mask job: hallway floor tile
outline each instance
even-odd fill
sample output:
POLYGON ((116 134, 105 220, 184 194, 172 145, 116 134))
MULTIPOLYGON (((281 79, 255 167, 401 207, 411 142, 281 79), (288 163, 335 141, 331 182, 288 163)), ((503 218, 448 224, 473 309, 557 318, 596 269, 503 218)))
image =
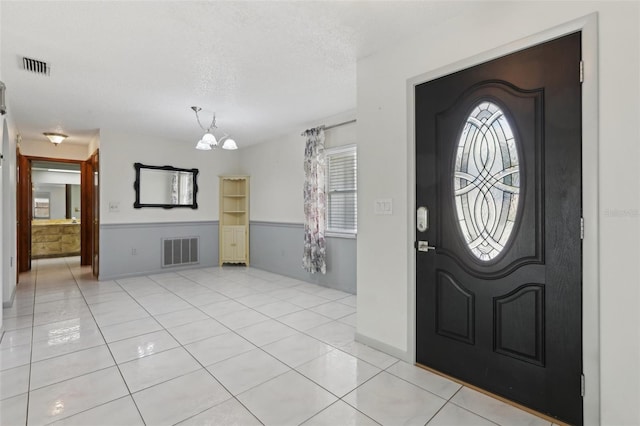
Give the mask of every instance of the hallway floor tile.
POLYGON ((548 422, 355 341, 357 296, 256 269, 241 267, 203 268, 99 282, 93 279, 90 268, 79 266, 79 257, 34 260, 31 272, 21 275, 13 306, 2 311, 4 332, 0 346, 0 425, 5 426, 41 425, 45 424, 94 426, 163 425, 317 425, 336 426, 363 425, 552 425, 548 422))

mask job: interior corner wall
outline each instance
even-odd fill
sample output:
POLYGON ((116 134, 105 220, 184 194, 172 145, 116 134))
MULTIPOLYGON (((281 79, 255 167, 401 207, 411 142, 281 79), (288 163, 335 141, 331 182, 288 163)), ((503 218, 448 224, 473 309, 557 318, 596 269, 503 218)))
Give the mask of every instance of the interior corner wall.
MULTIPOLYGON (((354 112, 348 112, 312 123, 275 140, 247 147, 241 150, 241 163, 242 173, 250 176, 250 262, 252 266, 272 272, 352 293, 356 291, 356 239, 330 237, 326 238, 327 260, 327 274, 310 274, 302 269, 302 256, 304 236, 304 220, 303 197, 304 173, 303 163, 304 159, 305 138, 299 134, 305 129, 323 124, 329 125, 354 119, 354 112)), ((356 144, 356 126, 354 123, 327 130, 325 137, 325 148, 356 144)))
POLYGON ((200 237, 200 266, 212 266, 218 263, 217 235, 219 194, 219 175, 240 173, 239 162, 239 151, 195 151, 192 141, 168 140, 149 135, 123 134, 103 128, 100 132, 101 147, 99 151, 100 207, 100 280, 137 275, 172 271, 177 269, 161 267, 161 239, 177 237, 200 237), (157 166, 169 165, 180 168, 197 168, 199 172, 197 178, 197 209, 183 208, 134 208, 135 194, 134 190, 135 172, 134 166, 136 162, 157 166))
POLYGON ((481 2, 481 6, 425 31, 422 35, 360 60, 357 67, 357 93, 359 183, 358 206, 359 232, 357 246, 358 336, 411 358, 409 340, 410 294, 415 288, 409 267, 413 241, 412 213, 407 207, 412 205, 413 190, 406 170, 413 143, 408 136, 407 82, 415 77, 587 15, 598 12, 599 122, 599 171, 585 171, 598 174, 600 213, 597 231, 600 237, 600 314, 600 423, 610 425, 640 425, 640 375, 639 315, 640 249, 640 184, 636 171, 640 156, 638 118, 640 114, 640 14, 638 2, 529 2, 518 2, 481 2), (393 198, 393 216, 375 216, 372 207, 376 198, 393 198))
POLYGON ((99 149, 100 145, 100 134, 99 129, 95 136, 91 139, 87 148, 86 154, 86 158, 89 158, 95 151, 99 149))
POLYGON ((285 136, 276 140, 250 146, 239 150, 241 156, 242 172, 250 177, 250 221, 257 221, 291 223, 302 224, 304 219, 302 196, 304 177, 303 161, 304 155, 304 140, 299 133, 285 136))

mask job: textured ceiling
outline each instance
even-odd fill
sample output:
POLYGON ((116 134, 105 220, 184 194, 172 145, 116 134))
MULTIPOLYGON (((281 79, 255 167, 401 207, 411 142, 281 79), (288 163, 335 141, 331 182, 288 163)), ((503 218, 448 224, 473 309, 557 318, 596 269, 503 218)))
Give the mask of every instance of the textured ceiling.
POLYGON ((241 147, 267 140, 324 117, 356 109, 356 61, 398 41, 425 27, 449 19, 462 9, 479 3, 419 1, 322 1, 318 2, 232 1, 128 1, 1 1, 1 77, 7 86, 7 103, 14 121, 23 138, 45 140, 42 131, 60 130, 70 135, 68 142, 85 143, 101 127, 136 134, 146 134, 180 140, 196 140, 201 134, 190 106, 197 105, 203 108, 203 125, 216 112, 218 126, 234 136, 241 147), (21 70, 22 56, 45 61, 51 65, 50 76, 41 76, 21 70))

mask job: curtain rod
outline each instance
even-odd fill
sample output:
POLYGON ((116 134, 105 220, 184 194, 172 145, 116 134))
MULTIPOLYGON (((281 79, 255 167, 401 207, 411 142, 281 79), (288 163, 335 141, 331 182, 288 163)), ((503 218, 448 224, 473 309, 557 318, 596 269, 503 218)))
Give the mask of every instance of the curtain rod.
MULTIPOLYGON (((325 130, 327 130, 345 125, 349 124, 354 123, 358 120, 355 119, 351 119, 353 120, 350 120, 335 124, 328 126, 323 125, 319 126, 321 128, 325 130)), ((303 132, 302 131, 301 136, 305 136, 305 132, 303 132)))

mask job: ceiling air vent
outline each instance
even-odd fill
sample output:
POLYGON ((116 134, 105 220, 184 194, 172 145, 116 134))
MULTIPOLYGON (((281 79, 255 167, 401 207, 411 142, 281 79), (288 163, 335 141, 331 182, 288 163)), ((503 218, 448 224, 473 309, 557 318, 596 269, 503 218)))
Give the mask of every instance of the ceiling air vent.
POLYGON ((48 75, 50 74, 50 69, 49 65, 45 62, 30 58, 23 57, 23 66, 24 70, 32 72, 37 74, 48 75))

